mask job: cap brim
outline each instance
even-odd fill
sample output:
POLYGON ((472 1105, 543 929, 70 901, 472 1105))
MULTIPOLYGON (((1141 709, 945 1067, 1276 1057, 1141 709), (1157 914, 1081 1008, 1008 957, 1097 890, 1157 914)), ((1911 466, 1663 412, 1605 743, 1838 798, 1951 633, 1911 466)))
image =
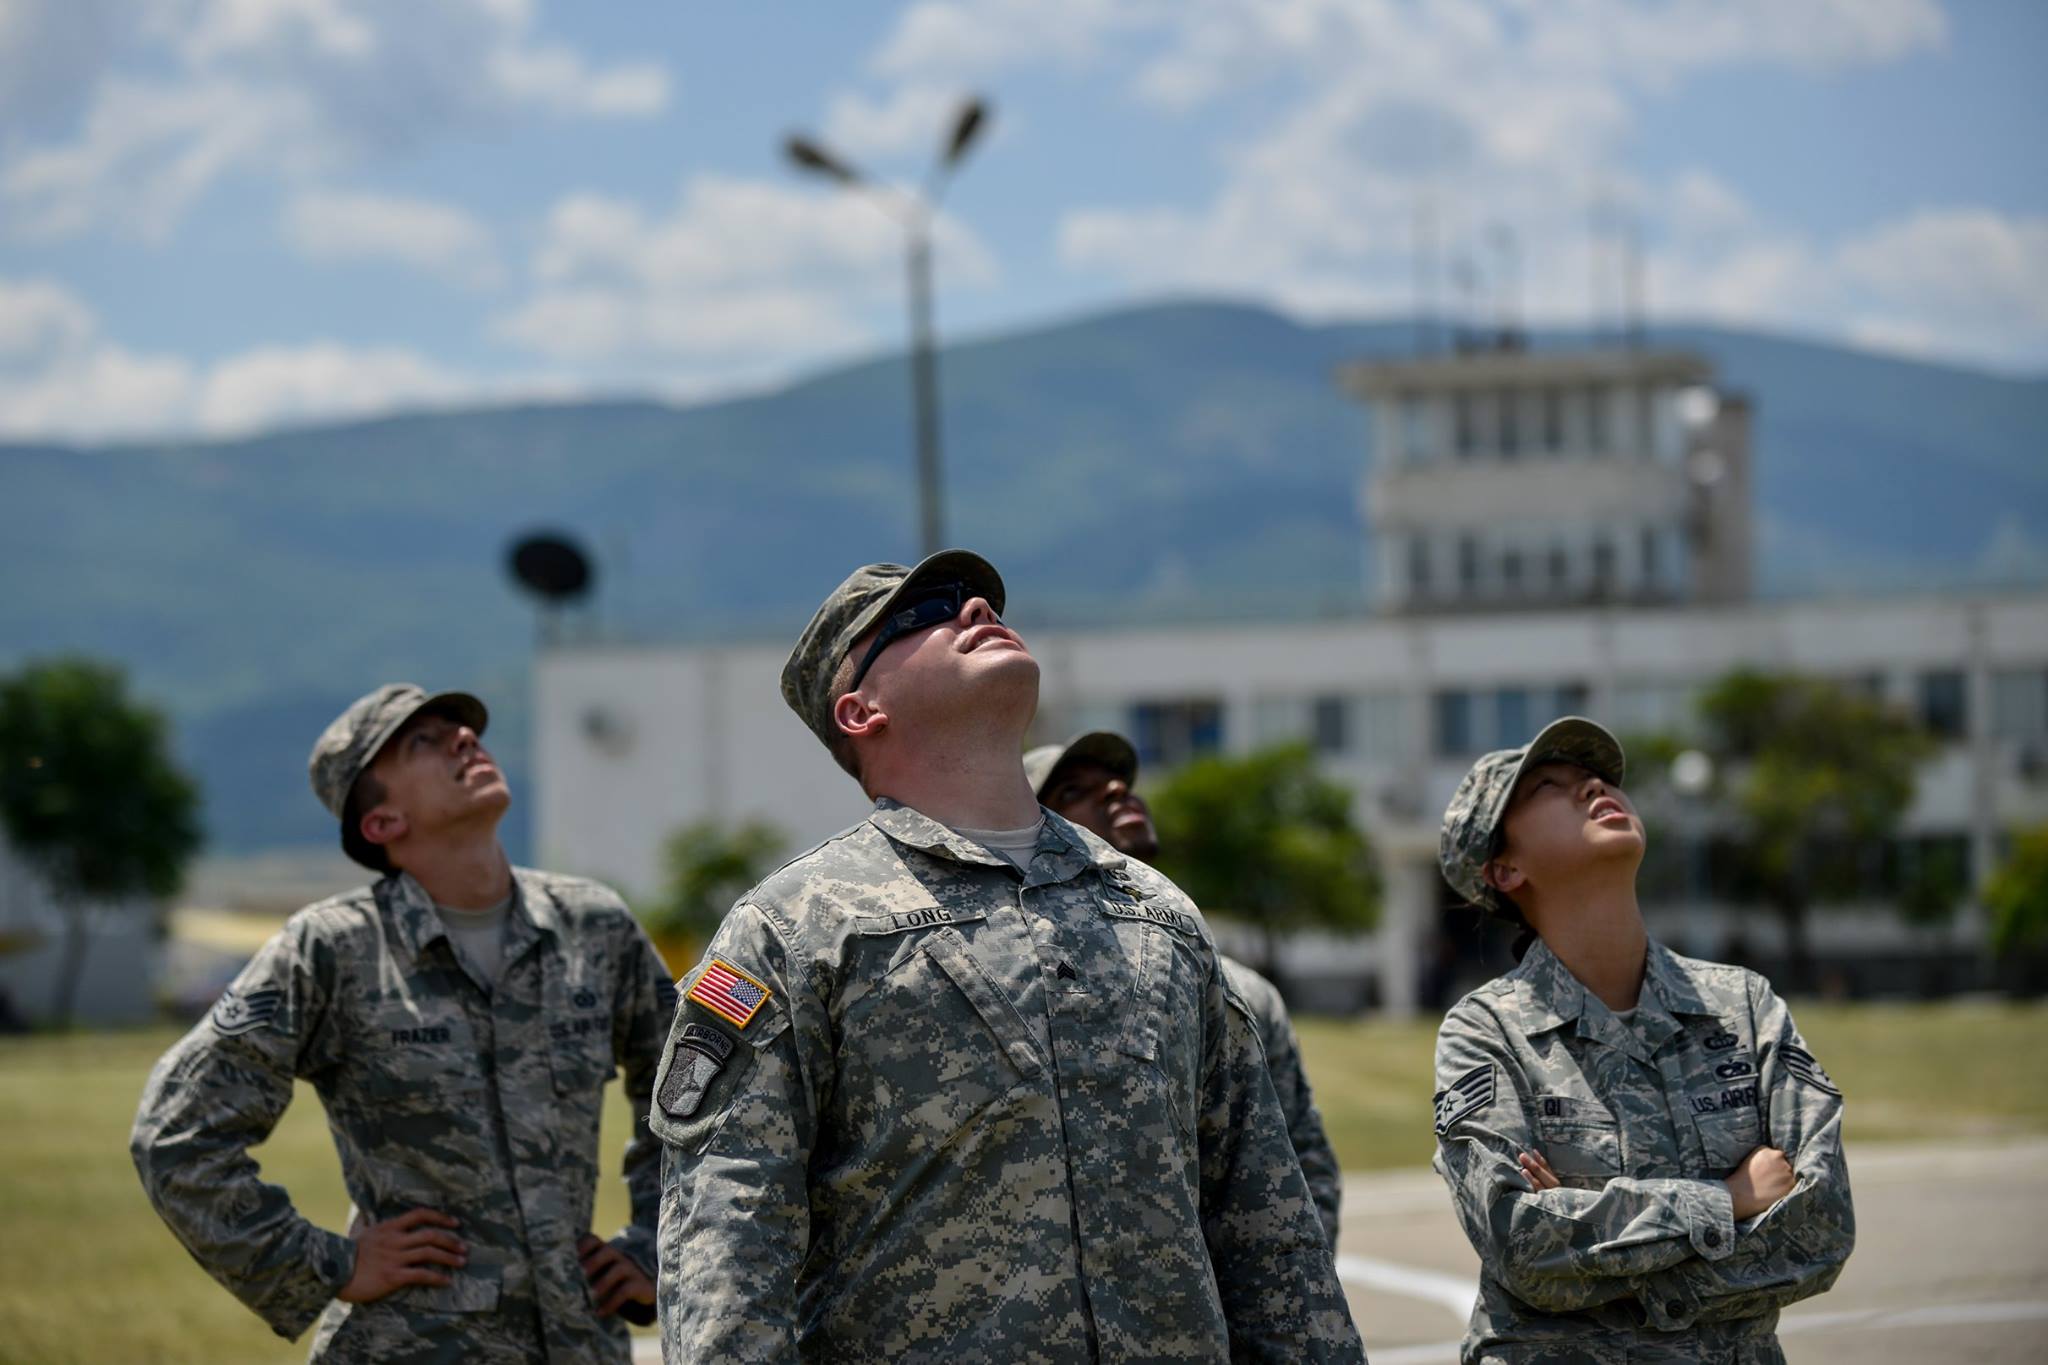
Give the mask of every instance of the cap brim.
MULTIPOLYGON (((1587 718, 1563 717, 1544 727, 1525 748, 1508 781, 1500 789, 1493 809, 1487 813, 1487 827, 1497 844, 1503 819, 1525 772, 1533 766, 1560 761, 1577 764, 1617 787, 1624 785, 1625 757, 1620 744, 1608 730, 1587 718)), ((1490 903, 1479 908, 1521 924, 1527 921, 1508 898, 1489 888, 1486 893, 1490 903)))
POLYGON ((1138 756, 1133 746, 1120 735, 1105 731, 1093 731, 1077 736, 1066 745, 1048 769, 1044 778, 1038 785, 1037 794, 1042 797, 1045 789, 1062 770, 1076 763, 1087 762, 1099 764, 1128 784, 1135 783, 1139 766, 1138 756))
POLYGON ((340 846, 352 860, 373 871, 387 874, 392 868, 381 848, 363 838, 359 829, 360 813, 353 809, 354 785, 375 761, 391 738, 413 718, 423 712, 437 711, 448 715, 480 736, 487 730, 489 719, 488 709, 480 699, 465 692, 449 691, 430 695, 414 706, 389 719, 368 749, 369 757, 352 782, 340 822, 340 846))
POLYGON ((1006 592, 1001 576, 990 563, 978 554, 963 549, 950 549, 937 552, 920 561, 889 594, 862 616, 851 635, 849 646, 856 643, 896 609, 896 605, 919 588, 933 582, 956 579, 966 585, 971 595, 984 597, 999 617, 1006 608, 1006 592))

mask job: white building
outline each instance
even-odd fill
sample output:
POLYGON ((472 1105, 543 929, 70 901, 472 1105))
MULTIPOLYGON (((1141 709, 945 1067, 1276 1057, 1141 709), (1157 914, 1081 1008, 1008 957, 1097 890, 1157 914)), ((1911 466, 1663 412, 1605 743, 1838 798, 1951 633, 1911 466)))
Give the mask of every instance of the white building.
MULTIPOLYGON (((1908 857, 1938 851, 1964 860, 1974 884, 1994 867, 2003 831, 2048 820, 2048 591, 1756 603, 1745 600, 1748 581, 1748 412, 1741 400, 1710 392, 1700 362, 1677 355, 1546 356, 1510 353, 1358 368, 1345 382, 1380 401, 1380 450, 1397 452, 1365 486, 1380 555, 1380 613, 1342 621, 1031 631, 1027 584, 1012 584, 1012 611, 1043 667, 1037 739, 1108 727, 1133 738, 1151 775, 1201 751, 1237 752, 1288 739, 1311 742, 1329 774, 1358 793, 1357 813, 1380 853, 1387 891, 1382 927, 1370 943, 1299 945, 1291 977, 1376 978, 1376 1000, 1396 1012, 1411 1009, 1446 895, 1435 865, 1437 817, 1473 755, 1524 740, 1556 714, 1586 713, 1624 734, 1686 731, 1701 686, 1737 665, 1827 675, 1913 709, 1941 739, 1899 836, 1908 857)), ((790 640, 691 647, 582 647, 544 652, 536 668, 537 855, 544 864, 606 878, 634 896, 656 891, 663 836, 691 820, 770 819, 803 846, 860 819, 867 802, 782 702, 777 680, 790 640)), ((1980 941, 1974 910, 1933 936, 1851 908, 1816 915, 1815 946, 1912 953, 1980 941)), ((1683 947, 1712 951, 1727 926, 1711 877, 1652 911, 1658 932, 1683 947)), ((1690 813, 1671 807, 1659 828, 1685 829, 1690 813)))

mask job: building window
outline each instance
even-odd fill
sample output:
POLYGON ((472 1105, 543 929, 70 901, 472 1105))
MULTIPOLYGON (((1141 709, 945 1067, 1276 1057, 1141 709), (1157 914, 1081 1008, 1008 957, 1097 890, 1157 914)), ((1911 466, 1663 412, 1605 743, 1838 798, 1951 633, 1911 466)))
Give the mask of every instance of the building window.
POLYGON ((1195 757, 1217 751, 1222 747, 1223 727, 1221 702, 1211 699, 1143 701, 1132 704, 1131 731, 1143 766, 1171 767, 1195 757))
POLYGON ((1461 591, 1468 597, 1476 593, 1479 570, 1479 551, 1476 539, 1471 534, 1460 537, 1458 549, 1458 572, 1461 591))
POLYGON ((1355 697, 1350 712, 1352 749, 1360 757, 1373 762, 1393 763, 1409 758, 1415 737, 1407 695, 1399 692, 1374 692, 1355 697))
POLYGON ((1996 670, 1992 676, 1992 731, 1997 738, 2008 740, 2034 740, 2048 737, 2048 669, 1996 670))
POLYGON ((1596 454, 1605 453, 1609 446, 1610 428, 1607 390, 1600 386, 1595 386, 1587 392, 1587 421, 1586 444, 1589 451, 1596 454))
POLYGON ((1522 585, 1522 555, 1519 550, 1511 548, 1503 552, 1500 563, 1501 584, 1504 592, 1509 595, 1519 595, 1522 585))
POLYGON ((1659 536, 1656 527, 1645 525, 1640 531, 1641 581, 1645 588, 1654 590, 1659 586, 1662 574, 1659 558, 1659 536))
POLYGON ((1410 594, 1417 597, 1427 596, 1430 591, 1430 562, 1429 545, 1426 537, 1418 534, 1410 537, 1408 543, 1408 573, 1410 594))
POLYGON ((1612 591, 1614 584, 1615 554, 1613 543, 1603 535, 1594 540, 1591 554, 1593 587, 1595 593, 1604 596, 1612 591))
POLYGON ((1918 682, 1918 710, 1921 724, 1940 739, 1959 740, 1968 736, 1967 678, 1961 670, 1936 670, 1920 674, 1918 682))
POLYGON ((1403 452, 1409 463, 1425 463, 1435 454, 1428 402, 1422 394, 1408 394, 1401 401, 1403 452))
POLYGON ((1565 446, 1563 394, 1558 390, 1550 389, 1542 393, 1542 428, 1543 446, 1546 451, 1553 454, 1560 452, 1565 446))
POLYGON ((1344 753, 1349 746, 1346 700, 1340 696, 1322 696, 1314 699, 1311 709, 1311 737, 1314 749, 1322 755, 1344 753))
POLYGON ((1548 563, 1550 586, 1554 592, 1561 594, 1567 590, 1570 574, 1569 556, 1565 547, 1560 544, 1551 546, 1548 556, 1548 563))
POLYGON ((1498 447, 1500 455, 1505 459, 1514 459, 1521 449, 1520 410, 1517 393, 1511 390, 1504 390, 1496 396, 1498 447))
POLYGON ((1496 692, 1494 698, 1494 744, 1499 747, 1510 747, 1525 743, 1534 736, 1535 728, 1531 722, 1531 695, 1525 688, 1503 688, 1496 692))
POLYGON ((1476 402, 1475 394, 1461 391, 1454 396, 1454 437, 1456 453, 1462 458, 1472 457, 1478 447, 1476 402))
POLYGON ((1440 758, 1464 758, 1479 751, 1473 736, 1471 694, 1462 690, 1441 690, 1433 695, 1433 752, 1440 758))
POLYGON ((1547 724, 1549 720, 1568 715, 1585 715, 1589 708, 1590 693, 1586 683, 1570 682, 1558 685, 1551 695, 1551 715, 1543 721, 1547 724))

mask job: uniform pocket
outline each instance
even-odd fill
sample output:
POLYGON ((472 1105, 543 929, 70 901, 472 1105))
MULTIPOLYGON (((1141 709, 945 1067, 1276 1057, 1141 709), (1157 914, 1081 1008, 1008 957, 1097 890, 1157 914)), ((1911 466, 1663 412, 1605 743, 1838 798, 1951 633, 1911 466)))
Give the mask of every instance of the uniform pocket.
POLYGON ((1612 1116, 1583 1103, 1562 1113, 1539 1113, 1535 1124, 1540 1153, 1564 1185, 1580 1188, 1599 1188, 1622 1172, 1622 1155, 1619 1128, 1612 1116))
POLYGON ((1694 1121, 1704 1154, 1706 1170, 1702 1174, 1714 1178, 1724 1178, 1736 1168, 1750 1152, 1763 1142, 1756 1111, 1752 1108, 1712 1114, 1695 1114, 1694 1121))

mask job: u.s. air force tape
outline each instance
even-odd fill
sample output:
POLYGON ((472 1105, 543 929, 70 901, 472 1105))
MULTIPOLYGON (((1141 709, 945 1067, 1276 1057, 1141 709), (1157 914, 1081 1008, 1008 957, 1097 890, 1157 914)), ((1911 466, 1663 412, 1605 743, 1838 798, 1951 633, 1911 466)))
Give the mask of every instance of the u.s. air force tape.
POLYGON ((1434 1096, 1435 1132, 1439 1137, 1444 1136, 1457 1121, 1491 1102, 1495 1091, 1495 1069, 1492 1063, 1484 1063, 1461 1076, 1434 1096))

